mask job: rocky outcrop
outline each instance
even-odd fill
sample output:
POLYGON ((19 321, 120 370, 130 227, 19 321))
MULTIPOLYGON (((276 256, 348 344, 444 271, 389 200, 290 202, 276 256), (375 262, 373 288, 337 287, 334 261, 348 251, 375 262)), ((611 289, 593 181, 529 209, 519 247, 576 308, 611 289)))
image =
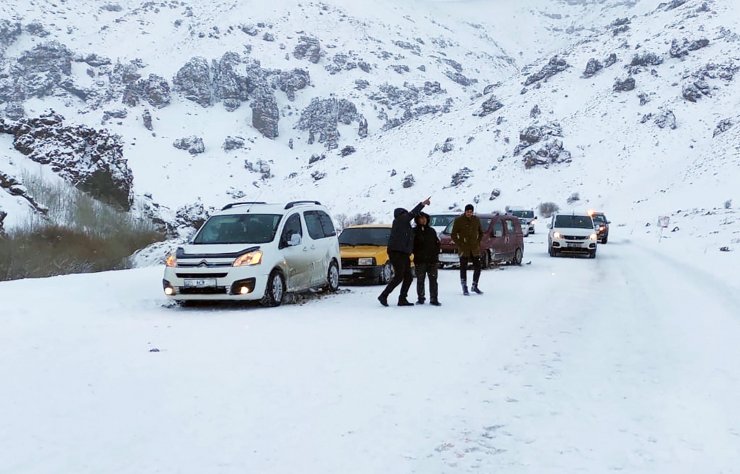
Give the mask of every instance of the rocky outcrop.
POLYGON ((81 125, 73 126, 65 125, 63 116, 52 112, 36 118, 7 123, 0 119, 0 132, 12 134, 14 147, 34 162, 50 165, 53 171, 79 189, 97 199, 107 202, 125 210, 129 209, 132 202, 133 175, 123 156, 123 142, 120 136, 111 134, 106 130, 98 130, 81 125))
POLYGON ((714 132, 713 133, 713 138, 725 132, 731 128, 734 124, 732 120, 728 118, 729 119, 724 119, 719 122, 715 128, 714 132))
POLYGON ((150 131, 153 131, 152 116, 149 110, 147 109, 146 108, 142 114, 142 120, 145 128, 150 131))
MULTIPOLYGON (((239 72, 238 69, 242 62, 241 58, 238 53, 232 52, 226 52, 219 60, 212 60, 213 98, 223 101, 224 107, 229 111, 233 111, 240 106, 241 102, 246 101, 248 97, 248 92, 247 77, 239 72)), ((197 101, 200 105, 209 104, 206 94, 207 89, 204 82, 201 86, 202 97, 197 101)), ((209 78, 201 75, 199 81, 207 81, 209 78)))
POLYGON ((568 163, 572 161, 571 153, 563 148, 563 142, 559 139, 553 139, 546 142, 538 150, 528 150, 523 156, 522 160, 526 169, 532 168, 536 166, 543 166, 546 168, 553 164, 564 163, 568 163))
POLYGON ((695 102, 705 96, 711 96, 711 90, 708 84, 703 80, 698 80, 687 84, 683 86, 682 91, 682 97, 686 100, 691 102, 695 102))
POLYGON ((588 78, 592 77, 599 71, 604 68, 601 62, 594 58, 590 58, 587 64, 583 74, 583 78, 588 78))
POLYGON ((636 85, 636 81, 633 77, 629 77, 625 79, 616 79, 613 88, 614 92, 626 92, 634 90, 636 85))
POLYGON ((25 110, 22 104, 18 102, 9 102, 5 104, 4 112, 4 116, 11 120, 19 120, 25 116, 25 110))
POLYGON ((245 169, 251 172, 259 173, 262 180, 266 180, 273 177, 269 163, 263 160, 258 160, 255 164, 245 159, 245 169))
POLYGON ((689 42, 685 37, 681 42, 675 39, 672 41, 671 46, 669 52, 670 56, 676 58, 680 58, 688 55, 691 51, 695 51, 699 49, 703 48, 709 45, 709 40, 705 38, 700 39, 689 42))
POLYGON ((479 110, 473 114, 475 116, 484 117, 502 108, 504 105, 494 94, 482 103, 479 110))
POLYGON ((274 138, 278 137, 279 131, 278 127, 279 117, 279 110, 275 96, 271 89, 267 87, 262 87, 256 90, 250 105, 252 112, 252 125, 266 138, 274 138))
POLYGON ((654 119, 654 123, 661 129, 666 128, 675 129, 677 128, 677 124, 675 115, 672 110, 666 110, 661 113, 654 119))
POLYGON ((195 102, 204 107, 209 106, 213 104, 213 92, 208 61, 202 57, 192 57, 183 67, 179 69, 174 78, 173 83, 176 91, 180 93, 187 99, 195 102))
POLYGON ((166 79, 160 76, 151 73, 148 78, 139 80, 128 84, 123 92, 122 102, 130 107, 134 107, 144 102, 156 108, 162 108, 170 104, 171 100, 170 87, 166 79))
POLYGON ((290 71, 282 71, 273 77, 273 86, 285 93, 290 101, 295 100, 295 92, 306 88, 310 83, 310 77, 308 71, 300 69, 294 69, 290 71))
POLYGON ((515 157, 523 150, 543 140, 553 137, 562 137, 562 128, 558 122, 552 122, 542 125, 533 125, 526 128, 520 132, 520 142, 516 147, 513 153, 515 157))
POLYGON ((173 146, 178 149, 186 150, 192 155, 202 154, 205 150, 205 146, 202 138, 193 135, 193 136, 177 139, 173 142, 173 146))
POLYGON ((415 178, 414 178, 413 174, 409 174, 404 177, 404 178, 402 182, 402 187, 405 188, 409 188, 414 186, 415 182, 415 178))
POLYGON ((12 22, 6 19, 0 19, 0 56, 2 56, 7 48, 9 46, 15 42, 22 32, 21 24, 18 22, 12 22))
POLYGON ((306 109, 302 112, 298 122, 295 128, 309 132, 309 143, 312 143, 311 137, 316 137, 318 134, 318 142, 325 144, 327 149, 333 149, 338 147, 338 141, 340 134, 338 128, 339 124, 349 125, 355 122, 361 122, 364 118, 357 110, 356 106, 351 102, 345 99, 340 99, 332 98, 324 99, 314 98, 306 109))
POLYGON ((231 150, 241 149, 245 147, 245 139, 241 137, 236 136, 227 136, 223 143, 222 147, 224 151, 233 151, 231 150))
POLYGON ((296 59, 304 59, 304 58, 313 63, 318 63, 322 55, 321 46, 318 39, 307 36, 300 36, 298 43, 294 48, 293 55, 296 59))
POLYGON ((565 60, 554 55, 549 61, 541 70, 536 73, 531 75, 525 80, 524 85, 528 86, 540 81, 546 80, 555 75, 566 70, 569 66, 565 60))
POLYGON ((456 187, 462 184, 466 181, 473 175, 473 171, 466 167, 464 167, 452 175, 450 185, 452 187, 456 187))
POLYGON ((29 98, 36 97, 40 98, 52 95, 71 74, 72 53, 67 47, 56 41, 52 41, 38 44, 31 50, 23 52, 11 67, 9 76, 5 78, 0 78, 0 102, 21 102, 29 98))

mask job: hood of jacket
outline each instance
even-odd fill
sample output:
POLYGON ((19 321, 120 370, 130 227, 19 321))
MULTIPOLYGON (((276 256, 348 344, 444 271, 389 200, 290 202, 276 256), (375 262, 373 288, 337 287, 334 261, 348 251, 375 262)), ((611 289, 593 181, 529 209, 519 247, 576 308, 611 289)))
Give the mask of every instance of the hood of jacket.
POLYGON ((407 213, 408 211, 404 208, 399 208, 401 207, 394 209, 394 218, 396 218, 403 214, 407 213))
POLYGON ((430 217, 427 213, 421 212, 420 212, 418 216, 415 217, 415 221, 418 226, 419 222, 418 219, 422 217, 426 218, 427 220, 427 226, 429 225, 430 217))

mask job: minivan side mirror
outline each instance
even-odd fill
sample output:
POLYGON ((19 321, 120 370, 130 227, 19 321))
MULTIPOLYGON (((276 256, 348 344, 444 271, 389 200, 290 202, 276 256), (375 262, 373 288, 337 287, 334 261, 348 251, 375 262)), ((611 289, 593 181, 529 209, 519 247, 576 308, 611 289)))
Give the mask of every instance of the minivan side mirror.
POLYGON ((296 233, 292 234, 288 242, 289 246, 296 246, 300 245, 301 241, 302 240, 300 235, 296 233))
POLYGON ((548 229, 551 229, 552 228, 552 224, 550 223, 548 223, 547 226, 548 229))

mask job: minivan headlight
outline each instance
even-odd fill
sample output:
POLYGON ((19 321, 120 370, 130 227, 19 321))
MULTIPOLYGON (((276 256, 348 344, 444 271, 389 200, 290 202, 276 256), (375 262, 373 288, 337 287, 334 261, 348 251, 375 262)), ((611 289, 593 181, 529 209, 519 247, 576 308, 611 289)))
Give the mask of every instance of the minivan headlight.
POLYGON ((594 241, 597 240, 597 235, 596 233, 592 233, 589 238, 594 241))
POLYGON ((176 255, 177 254, 173 253, 168 255, 165 261, 165 265, 168 267, 176 267, 177 263, 176 255))
POLYGON ((359 258, 358 261, 358 265, 363 266, 368 266, 375 265, 375 259, 371 257, 367 257, 365 258, 359 258))
POLYGON ((233 267, 257 265, 260 264, 262 259, 263 253, 261 250, 255 250, 257 251, 248 252, 237 257, 233 263, 233 267))
POLYGON ((553 234, 553 238, 556 239, 558 239, 562 238, 562 234, 559 232, 554 232, 553 234))

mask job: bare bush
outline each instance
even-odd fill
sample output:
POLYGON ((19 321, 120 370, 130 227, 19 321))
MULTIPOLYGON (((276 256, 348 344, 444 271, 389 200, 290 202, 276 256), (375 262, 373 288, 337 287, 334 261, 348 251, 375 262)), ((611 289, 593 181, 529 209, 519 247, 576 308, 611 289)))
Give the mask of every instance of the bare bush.
POLYGON ((545 218, 548 218, 559 211, 559 206, 553 202, 544 202, 540 204, 538 210, 540 215, 545 218))
POLYGON ((342 229, 352 225, 361 225, 374 223, 375 219, 370 212, 364 213, 358 213, 353 216, 348 216, 344 214, 340 214, 336 215, 334 219, 336 224, 342 229))
POLYGON ((49 209, 48 216, 34 215, 23 225, 9 230, 0 243, 0 280, 51 276, 63 274, 89 272, 129 268, 128 257, 136 251, 154 242, 164 240, 165 236, 151 222, 118 210, 92 198, 62 182, 50 184, 41 177, 26 173, 23 177, 24 184, 38 202, 49 209))

